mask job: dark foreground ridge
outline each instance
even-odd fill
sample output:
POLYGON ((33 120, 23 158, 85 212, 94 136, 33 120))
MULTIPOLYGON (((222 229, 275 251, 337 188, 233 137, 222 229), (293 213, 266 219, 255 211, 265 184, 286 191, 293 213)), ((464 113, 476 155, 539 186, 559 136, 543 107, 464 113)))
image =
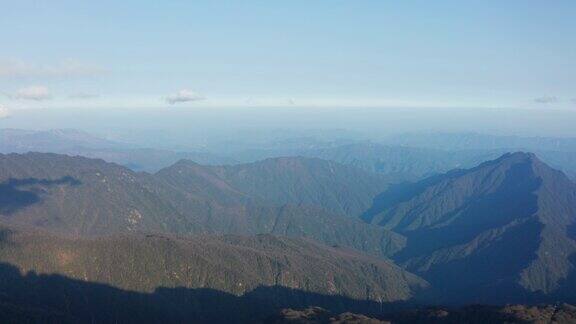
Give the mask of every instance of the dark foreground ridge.
POLYGON ((269 317, 265 322, 269 324, 303 324, 322 323, 339 324, 343 323, 382 324, 457 324, 466 323, 470 324, 513 323, 543 323, 567 324, 576 322, 576 306, 567 304, 559 305, 539 305, 535 306, 515 305, 510 305, 502 307, 497 306, 475 305, 456 308, 437 307, 411 310, 385 314, 374 317, 348 312, 336 314, 319 307, 312 307, 301 310, 287 309, 282 310, 276 315, 269 317))
POLYGON ((241 296, 231 294, 208 288, 193 289, 181 288, 158 288, 150 293, 145 293, 123 290, 104 284, 72 279, 61 275, 41 275, 31 272, 23 275, 16 267, 6 263, 0 263, 0 318, 7 323, 24 322, 47 323, 144 323, 152 322, 179 323, 187 322, 198 323, 247 323, 260 322, 285 308, 305 308, 315 304, 335 312, 350 311, 375 315, 386 310, 396 309, 407 306, 401 303, 382 304, 377 302, 357 300, 345 297, 318 294, 277 286, 261 286, 241 296))
POLYGON ((418 308, 407 303, 382 303, 358 300, 340 296, 318 294, 277 286, 259 287, 241 296, 206 288, 195 289, 179 288, 158 288, 150 293, 145 293, 123 290, 104 284, 72 279, 62 275, 39 275, 33 272, 23 274, 15 267, 6 263, 0 263, 0 288, 3 292, 0 298, 0 318, 7 323, 182 323, 374 323, 567 323, 574 323, 576 319, 576 307, 567 304, 535 306, 516 305, 503 307, 478 305, 459 308, 418 308))

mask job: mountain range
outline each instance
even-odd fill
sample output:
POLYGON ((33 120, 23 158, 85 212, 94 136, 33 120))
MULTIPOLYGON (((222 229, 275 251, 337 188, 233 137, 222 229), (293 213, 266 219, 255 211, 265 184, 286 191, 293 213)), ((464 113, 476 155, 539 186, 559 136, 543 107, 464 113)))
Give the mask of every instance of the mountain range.
MULTIPOLYGON (((126 168, 99 160, 44 153, 0 155, 0 189, 4 194, 0 205, 5 223, 38 227, 63 234, 89 236, 140 231, 186 234, 212 233, 255 234, 267 233, 297 237, 310 237, 329 244, 348 246, 375 255, 386 256, 401 249, 405 241, 403 237, 345 214, 332 211, 353 210, 357 212, 363 207, 368 207, 371 199, 386 184, 379 181, 381 177, 330 162, 301 158, 264 161, 278 174, 285 172, 286 178, 276 178, 258 194, 252 184, 263 179, 254 174, 243 181, 246 187, 229 183, 217 174, 221 168, 203 167, 187 161, 183 161, 154 175, 134 172, 126 168), (324 179, 328 179, 335 173, 354 176, 356 195, 346 189, 347 177, 333 178, 330 186, 316 182, 316 197, 310 198, 304 194, 321 172, 325 173, 324 179), (286 190, 285 179, 292 179, 292 195, 281 201, 263 199, 272 194, 277 197, 286 190), (291 163, 300 168, 286 168, 291 163), (359 192, 366 196, 360 200, 359 192)), ((259 170, 262 166, 258 163, 253 166, 245 166, 240 168, 259 170)))
MULTIPOLYGON (((357 310, 375 312, 380 306, 390 310, 393 305, 434 304, 576 302, 576 186, 563 172, 553 169, 531 153, 509 153, 467 169, 456 169, 412 182, 397 182, 390 172, 370 172, 365 168, 312 157, 283 157, 236 165, 206 166, 184 159, 155 173, 138 172, 102 160, 48 153, 0 154, 0 260, 24 274, 17 282, 30 286, 36 273, 44 277, 55 273, 72 281, 57 280, 67 288, 86 282, 109 285, 105 293, 121 296, 131 291, 137 300, 155 299, 158 287, 173 289, 212 289, 244 301, 264 286, 287 290, 261 310, 242 310, 250 316, 262 316, 284 307, 319 305, 333 310, 357 310)), ((20 310, 18 304, 34 308, 42 291, 0 300, 9 309, 20 310)), ((81 318, 58 307, 40 311, 81 318)), ((167 311, 172 302, 185 308, 187 301, 174 302, 170 297, 159 313, 167 311)), ((84 308, 98 307, 102 301, 91 299, 84 308)), ((2 289, 12 289, 8 279, 2 279, 2 289)), ((199 303, 190 296, 191 306, 199 303)), ((75 295, 70 291, 63 300, 75 295)))
POLYGON ((571 179, 576 179, 576 147, 572 138, 537 138, 458 133, 408 134, 383 139, 379 142, 345 139, 332 140, 322 137, 305 137, 287 134, 282 139, 256 140, 249 141, 229 139, 220 145, 218 142, 206 147, 181 148, 177 150, 160 145, 152 147, 125 143, 116 139, 121 137, 114 135, 114 140, 101 138, 82 131, 71 129, 61 129, 38 131, 11 129, 0 129, 0 153, 17 153, 38 152, 55 153, 101 159, 125 166, 135 171, 157 172, 183 159, 190 160, 203 165, 227 165, 248 164, 262 160, 284 156, 302 156, 327 160, 360 168, 366 171, 380 173, 395 182, 416 181, 435 174, 444 173, 456 168, 471 168, 485 161, 495 159, 507 152, 520 151, 533 151, 545 162, 555 168, 564 171, 571 179))

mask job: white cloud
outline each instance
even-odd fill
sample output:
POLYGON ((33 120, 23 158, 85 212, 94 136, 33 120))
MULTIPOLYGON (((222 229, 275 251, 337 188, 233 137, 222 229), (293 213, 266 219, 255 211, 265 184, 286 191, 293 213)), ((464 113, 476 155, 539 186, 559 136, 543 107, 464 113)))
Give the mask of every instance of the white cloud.
POLYGON ((555 103, 559 102, 559 99, 557 97, 553 96, 544 96, 542 97, 536 98, 535 97, 534 102, 541 104, 544 104, 555 103))
POLYGON ((11 96, 14 99, 29 100, 33 100, 37 101, 46 100, 51 98, 50 92, 48 88, 44 86, 29 86, 31 87, 22 88, 18 90, 15 94, 11 96))
POLYGON ((165 101, 172 105, 178 103, 189 102, 200 101, 205 99, 205 97, 193 91, 185 89, 183 89, 172 95, 169 95, 164 98, 165 101))
POLYGON ((10 111, 6 108, 4 106, 0 105, 0 120, 1 118, 5 118, 9 116, 10 116, 10 111))
POLYGON ((13 78, 59 78, 82 77, 90 77, 100 75, 106 72, 106 70, 100 67, 72 59, 68 59, 54 64, 34 64, 19 60, 6 60, 0 61, 0 77, 13 78))

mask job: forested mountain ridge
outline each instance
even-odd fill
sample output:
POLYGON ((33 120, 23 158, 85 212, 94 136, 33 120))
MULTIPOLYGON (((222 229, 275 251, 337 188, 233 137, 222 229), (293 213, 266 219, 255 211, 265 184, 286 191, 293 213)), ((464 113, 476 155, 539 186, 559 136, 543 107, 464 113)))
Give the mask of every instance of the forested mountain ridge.
MULTIPOLYGON (((98 235, 135 232, 161 232, 187 234, 211 233, 218 234, 234 233, 247 235, 267 233, 296 237, 307 237, 333 245, 349 246, 375 255, 386 256, 401 250, 405 240, 402 236, 344 215, 333 213, 313 205, 280 204, 247 195, 225 187, 217 176, 209 176, 211 168, 197 166, 203 173, 179 174, 173 177, 134 172, 126 168, 99 160, 44 153, 0 155, 0 212, 4 223, 26 225, 69 235, 98 235)), ((338 191, 340 187, 326 188, 328 197, 334 197, 328 190, 338 191)), ((372 181, 375 186, 383 185, 372 181)))
POLYGON ((574 260, 576 248, 573 231, 576 221, 576 186, 561 172, 550 168, 531 153, 512 153, 468 170, 458 170, 426 179, 417 183, 397 186, 381 194, 372 207, 362 216, 366 221, 383 226, 408 237, 406 248, 394 256, 395 260, 430 280, 433 285, 445 287, 445 297, 453 293, 452 299, 464 298, 468 290, 471 298, 483 301, 528 300, 537 300, 544 295, 549 296, 566 294, 566 285, 572 285, 576 267, 574 260))
POLYGON ((332 212, 352 216, 358 216, 369 207, 374 197, 386 188, 389 182, 387 178, 381 175, 370 173, 357 168, 315 158, 295 157, 280 157, 267 159, 252 163, 229 166, 202 166, 191 161, 183 160, 172 166, 159 171, 157 176, 186 191, 194 190, 198 193, 209 194, 216 191, 223 192, 229 201, 247 199, 251 199, 271 202, 275 204, 285 204, 317 206, 332 212))

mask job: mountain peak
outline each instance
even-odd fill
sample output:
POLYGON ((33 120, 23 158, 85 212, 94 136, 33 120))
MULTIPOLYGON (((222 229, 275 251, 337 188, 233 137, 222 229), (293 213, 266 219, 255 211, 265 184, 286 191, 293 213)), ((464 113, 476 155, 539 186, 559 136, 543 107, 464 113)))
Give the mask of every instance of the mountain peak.
POLYGON ((511 165, 521 163, 526 163, 530 164, 537 163, 542 163, 534 153, 521 151, 517 151, 515 152, 509 152, 502 155, 498 158, 494 160, 485 162, 474 168, 472 170, 480 168, 489 165, 511 165))
MULTIPOLYGON (((576 242, 567 235, 576 223, 576 187, 565 175, 542 162, 533 153, 515 152, 506 154, 495 160, 486 162, 472 169, 454 171, 388 191, 380 195, 369 212, 364 215, 365 220, 399 232, 407 237, 407 247, 394 257, 414 271, 426 274, 426 278, 440 286, 457 291, 463 287, 476 286, 479 290, 492 284, 496 278, 509 278, 508 285, 516 285, 527 291, 551 293, 566 279, 572 267, 571 262, 567 257, 576 253, 576 242), (473 271, 475 275, 461 276, 460 272, 473 271), (507 265, 499 268, 493 264, 507 265), (487 259, 492 260, 490 264, 485 263, 487 259)), ((494 301, 500 299, 495 290, 474 297, 494 301)))
POLYGON ((532 160, 537 159, 536 155, 534 153, 530 152, 520 151, 515 151, 517 152, 512 152, 504 154, 503 157, 517 159, 523 159, 532 160))

